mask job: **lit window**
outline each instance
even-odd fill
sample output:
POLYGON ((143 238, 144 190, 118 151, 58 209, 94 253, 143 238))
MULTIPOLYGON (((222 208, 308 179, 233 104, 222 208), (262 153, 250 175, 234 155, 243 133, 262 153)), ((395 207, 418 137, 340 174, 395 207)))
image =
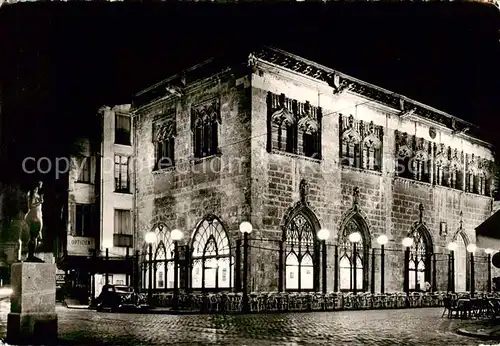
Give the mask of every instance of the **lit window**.
POLYGON ((317 248, 316 236, 311 222, 302 214, 297 214, 288 224, 285 230, 285 259, 286 264, 285 273, 285 286, 286 290, 296 290, 301 291, 314 290, 315 267, 314 266, 314 255, 317 248))
POLYGON ((228 289, 234 286, 234 260, 231 253, 229 241, 227 233, 219 219, 213 216, 209 216, 201 222, 195 232, 192 243, 192 261, 193 265, 192 274, 192 289, 213 290, 228 289))

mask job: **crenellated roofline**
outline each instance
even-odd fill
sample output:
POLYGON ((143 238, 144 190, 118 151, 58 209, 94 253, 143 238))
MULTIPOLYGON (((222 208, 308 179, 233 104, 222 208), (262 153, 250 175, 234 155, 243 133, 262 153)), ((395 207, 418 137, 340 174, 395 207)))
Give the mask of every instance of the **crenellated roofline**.
POLYGON ((326 83, 334 89, 334 94, 340 94, 345 91, 359 95, 363 97, 377 102, 394 109, 400 111, 400 116, 405 117, 412 115, 443 125, 451 130, 455 133, 467 134, 480 139, 478 126, 447 113, 414 100, 407 97, 369 83, 293 54, 274 47, 267 46, 251 54, 251 59, 262 60, 271 63, 275 65, 326 83))
POLYGON ((450 129, 453 134, 462 135, 478 140, 482 144, 492 148, 491 144, 481 139, 478 126, 447 113, 402 95, 361 80, 320 64, 306 59, 272 46, 265 46, 250 53, 244 58, 240 56, 236 61, 229 58, 212 58, 189 68, 158 83, 136 94, 134 98, 134 109, 136 110, 163 98, 170 96, 182 96, 183 88, 192 82, 203 79, 220 72, 230 66, 246 66, 260 60, 325 83, 332 87, 334 94, 340 94, 344 92, 352 93, 399 111, 399 115, 404 118, 410 116, 420 118, 440 125, 450 129))

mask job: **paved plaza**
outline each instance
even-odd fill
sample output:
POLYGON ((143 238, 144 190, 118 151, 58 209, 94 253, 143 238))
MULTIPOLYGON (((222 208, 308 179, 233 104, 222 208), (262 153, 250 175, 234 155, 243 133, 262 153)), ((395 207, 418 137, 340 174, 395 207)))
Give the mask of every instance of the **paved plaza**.
MULTIPOLYGON (((442 308, 326 312, 242 315, 188 315, 100 313, 89 310, 69 309, 58 305, 60 345, 163 345, 167 344, 178 345, 351 345, 427 345, 465 345, 496 344, 492 342, 485 342, 456 334, 456 329, 471 322, 441 318, 442 308)), ((6 301, 0 301, 0 336, 5 337, 7 314, 11 305, 6 301)))

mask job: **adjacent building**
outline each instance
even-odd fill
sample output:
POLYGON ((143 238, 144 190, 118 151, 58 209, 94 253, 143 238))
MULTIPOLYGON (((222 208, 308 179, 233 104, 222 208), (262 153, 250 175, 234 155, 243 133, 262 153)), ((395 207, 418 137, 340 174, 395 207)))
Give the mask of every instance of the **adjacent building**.
MULTIPOLYGON (((153 271, 153 289, 159 293, 174 288, 174 242, 171 238, 172 229, 180 229, 184 236, 180 243, 180 287, 189 291, 237 291, 242 289, 241 221, 250 221, 253 227, 249 242, 249 266, 248 291, 322 291, 324 284, 322 268, 326 267, 326 291, 381 291, 379 235, 386 235, 389 242, 385 246, 385 292, 403 291, 406 279, 410 290, 422 290, 428 281, 434 291, 450 290, 449 242, 457 244, 454 254, 454 290, 463 291, 471 289, 471 258, 465 247, 476 242, 474 228, 492 214, 493 160, 492 146, 480 138, 474 125, 411 99, 278 49, 268 47, 235 61, 210 60, 163 81, 136 95, 133 105, 132 139, 135 161, 133 185, 134 196, 109 194, 131 205, 134 212, 135 249, 141 251, 141 288, 149 288, 149 270, 153 271), (405 237, 412 240, 406 265, 402 242, 405 237), (324 247, 316 235, 320 229, 327 229, 329 236, 324 247), (145 236, 148 231, 156 235, 151 254, 145 236)), ((474 255, 476 291, 487 289, 487 264, 485 252, 478 249, 474 255)), ((103 230, 104 240, 111 236, 111 228, 103 230)))
POLYGON ((131 127, 130 105, 120 105, 112 107, 102 107, 98 113, 101 135, 97 138, 85 138, 80 141, 81 155, 71 159, 71 169, 69 173, 67 219, 67 236, 63 245, 66 251, 60 262, 66 273, 67 294, 76 298, 85 299, 90 295, 98 295, 106 281, 106 275, 110 284, 129 284, 131 279, 133 248, 133 238, 132 215, 133 204, 132 163, 133 145, 131 127))

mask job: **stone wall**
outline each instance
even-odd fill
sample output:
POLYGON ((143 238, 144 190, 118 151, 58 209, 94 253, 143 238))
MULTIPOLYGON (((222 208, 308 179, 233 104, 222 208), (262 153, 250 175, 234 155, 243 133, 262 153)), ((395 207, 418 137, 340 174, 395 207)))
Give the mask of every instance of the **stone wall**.
MULTIPOLYGON (((184 232, 184 243, 188 243, 198 222, 207 214, 214 214, 220 218, 228 230, 231 244, 240 237, 238 223, 250 220, 254 228, 251 235, 249 291, 274 291, 280 287, 279 245, 287 222, 299 209, 306 210, 315 227, 329 229, 330 237, 327 241, 327 286, 329 291, 334 290, 334 247, 338 242, 348 215, 356 215, 365 226, 364 242, 371 251, 376 248, 375 275, 375 290, 380 290, 380 268, 378 236, 384 234, 390 239, 386 247, 386 291, 403 291, 403 240, 416 225, 423 225, 428 231, 436 258, 437 290, 447 290, 447 244, 454 239, 461 218, 462 228, 470 242, 475 242, 474 228, 491 214, 491 198, 396 176, 396 130, 436 144, 442 144, 491 161, 494 155, 486 144, 465 135, 455 134, 447 127, 418 118, 401 116, 401 110, 391 108, 348 92, 337 93, 326 83, 260 61, 254 64, 250 76, 236 75, 230 70, 186 86, 183 95, 166 97, 136 110, 136 211, 137 249, 143 247, 145 234, 159 221, 184 232), (269 152, 267 142, 268 115, 267 96, 269 92, 322 108, 322 158, 309 158, 295 154, 269 152), (383 130, 380 171, 370 171, 341 165, 339 145, 341 133, 339 122, 340 113, 368 123, 372 122, 383 130), (191 129, 191 109, 199 103, 214 97, 220 97, 219 155, 199 160, 193 158, 193 135, 191 129), (154 173, 153 120, 173 111, 176 115, 175 167, 154 173), (308 182, 307 193, 299 193, 302 181, 308 182), (360 192, 357 198, 353 198, 354 190, 360 192)), ((476 267, 476 291, 486 287, 486 269, 479 252, 476 267)), ((370 269, 363 276, 365 289, 370 290, 372 277, 370 269)), ((371 258, 365 257, 365 267, 371 269, 371 258)))
MULTIPOLYGON (((460 212, 463 212, 463 229, 471 243, 475 242, 474 228, 491 215, 491 198, 431 184, 395 177, 395 130, 412 132, 429 140, 429 123, 399 118, 398 111, 382 106, 348 93, 335 96, 331 88, 308 77, 302 76, 261 63, 256 66, 252 75, 252 222, 256 230, 252 235, 251 274, 250 290, 260 291, 275 290, 279 287, 279 259, 278 242, 282 237, 285 220, 293 213, 299 202, 299 182, 304 179, 309 182, 310 189, 308 205, 318 220, 321 227, 329 229, 331 234, 328 242, 328 290, 333 290, 334 256, 333 246, 337 241, 342 223, 353 205, 353 191, 357 187, 360 193, 359 202, 360 213, 368 225, 371 247, 376 248, 375 289, 380 290, 380 279, 379 246, 376 241, 378 235, 385 234, 390 240, 386 247, 386 291, 403 291, 403 252, 402 239, 408 236, 413 226, 419 222, 419 204, 424 206, 422 221, 430 233, 434 251, 437 255, 437 290, 447 290, 447 245, 453 238, 459 226, 460 212), (266 98, 268 91, 276 94, 285 93, 287 97, 302 102, 308 101, 314 106, 321 106, 323 111, 322 160, 315 160, 292 154, 269 153, 266 148, 267 107, 266 98), (339 109, 345 114, 352 114, 357 118, 383 127, 382 172, 375 172, 340 165, 339 154, 339 109), (441 223, 446 223, 447 233, 441 233, 441 223)), ((439 129, 435 140, 491 160, 493 156, 490 149, 475 142, 453 136, 447 129, 434 125, 439 129)), ((483 257, 485 253, 478 252, 476 260, 476 291, 486 287, 486 269, 483 257)), ((369 290, 371 279, 371 269, 364 278, 369 290)), ((371 256, 368 263, 371 268, 371 256)))
POLYGON ((144 243, 144 235, 158 222, 164 222, 171 229, 178 228, 184 232, 184 242, 188 243, 198 223, 208 214, 213 214, 221 219, 230 236, 230 242, 234 249, 234 240, 239 237, 238 226, 240 222, 246 220, 250 214, 249 198, 250 180, 250 116, 248 104, 248 83, 230 70, 211 78, 189 84, 182 98, 171 97, 151 104, 144 108, 138 109, 135 122, 137 143, 136 224, 138 250, 144 243), (201 159, 194 159, 193 134, 191 128, 191 108, 199 103, 213 98, 219 98, 220 102, 219 150, 221 154, 201 159), (175 167, 159 171, 153 172, 154 162, 153 121, 162 115, 174 111, 176 115, 175 159, 175 167))

